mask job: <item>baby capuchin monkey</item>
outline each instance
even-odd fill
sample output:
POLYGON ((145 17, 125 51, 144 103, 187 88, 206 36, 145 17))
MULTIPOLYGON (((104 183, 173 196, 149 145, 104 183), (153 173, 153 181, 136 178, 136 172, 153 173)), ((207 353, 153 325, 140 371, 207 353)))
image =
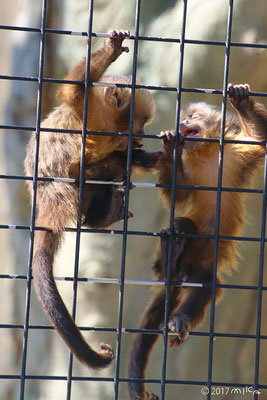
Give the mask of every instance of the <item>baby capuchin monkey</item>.
MULTIPOLYGON (((169 301, 169 316, 168 327, 170 332, 175 333, 169 340, 171 346, 177 346, 186 341, 190 330, 194 329, 202 322, 207 307, 211 300, 212 291, 211 286, 213 277, 214 239, 180 239, 174 236, 172 244, 171 281, 190 283, 203 283, 205 287, 171 287, 169 301)), ((216 187, 218 183, 218 167, 219 143, 192 141, 185 141, 185 147, 182 143, 178 144, 176 184, 194 186, 207 186, 216 187)), ((217 191, 177 189, 175 195, 175 211, 182 216, 175 219, 174 234, 181 233, 207 235, 215 235, 217 191)), ((229 100, 238 113, 239 121, 231 114, 226 115, 224 138, 233 140, 265 141, 267 137, 267 112, 263 106, 249 97, 249 85, 229 85, 228 90, 229 100)), ((256 172, 264 163, 265 145, 234 143, 224 143, 222 187, 239 189, 250 188, 256 172)), ((204 103, 188 104, 182 111, 179 130, 184 138, 220 138, 221 122, 221 109, 204 103)), ((244 205, 242 192, 222 191, 221 198, 219 236, 240 236, 244 223, 244 205)), ((136 334, 131 350, 128 366, 128 377, 133 378, 144 378, 149 355, 159 335, 152 334, 136 334)), ((166 289, 162 288, 155 293, 141 319, 139 329, 159 329, 163 328, 166 289)), ((159 162, 159 184, 172 184, 173 155, 175 136, 173 130, 161 133, 165 152, 159 162)), ((218 244, 217 274, 216 283, 221 284, 221 274, 236 267, 236 257, 238 253, 235 240, 220 240, 218 244)), ((163 230, 158 255, 153 267, 158 280, 166 280, 168 244, 170 230, 163 230)), ((128 382, 129 399, 156 400, 159 396, 147 391, 144 383, 128 382)), ((170 209, 171 199, 171 189, 161 188, 161 194, 166 205, 170 209)), ((221 289, 216 288, 216 302, 221 297, 221 289)))
MULTIPOLYGON (((101 352, 96 352, 87 344, 66 308, 57 289, 53 275, 53 261, 60 244, 65 225, 69 220, 77 221, 78 217, 79 189, 78 184, 55 181, 37 181, 37 213, 36 226, 48 229, 35 231, 32 270, 35 290, 45 312, 74 355, 83 363, 92 368, 100 368, 108 366, 114 357, 113 350, 109 345, 101 343, 101 352)), ((90 86, 88 96, 87 129, 92 131, 119 132, 129 132, 131 92, 129 88, 119 88, 114 85, 109 87, 97 86, 90 86)), ((41 132, 39 150, 38 177, 73 178, 78 180, 80 176, 80 163, 82 139, 81 134, 50 132, 41 132)), ((126 167, 128 138, 120 136, 86 135, 84 180, 124 181, 126 173, 126 167)), ((124 215, 124 189, 114 185, 85 184, 83 188, 82 207, 83 225, 95 228, 104 228, 122 219, 124 215)), ((58 93, 58 99, 61 105, 53 110, 43 122, 41 126, 45 128, 81 130, 83 122, 84 96, 84 85, 73 84, 63 84, 58 93)), ((124 52, 130 51, 127 47, 122 47, 123 40, 129 36, 129 32, 113 30, 105 41, 103 47, 91 56, 89 77, 91 82, 103 82, 131 84, 131 76, 102 76, 108 66, 124 52)), ((133 133, 144 133, 144 126, 152 121, 155 111, 155 105, 149 91, 136 88, 133 125, 133 133)), ((152 169, 160 153, 147 153, 141 149, 140 139, 133 139, 133 166, 142 167, 146 170, 152 169)), ((28 145, 25 163, 26 176, 33 176, 35 159, 35 145, 36 141, 34 132, 28 145)), ((66 77, 70 80, 84 81, 86 64, 84 59, 66 77)), ((32 193, 32 184, 28 183, 30 193, 32 193)), ((129 212, 128 218, 134 215, 129 212)))

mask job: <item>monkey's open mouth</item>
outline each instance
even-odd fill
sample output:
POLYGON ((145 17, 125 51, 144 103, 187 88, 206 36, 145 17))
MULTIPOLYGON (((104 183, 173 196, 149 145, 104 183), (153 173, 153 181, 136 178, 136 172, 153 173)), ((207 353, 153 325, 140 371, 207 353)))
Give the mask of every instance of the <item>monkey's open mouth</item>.
POLYGON ((182 128, 182 132, 183 136, 188 137, 196 136, 199 132, 197 129, 189 128, 184 128, 183 130, 182 128))

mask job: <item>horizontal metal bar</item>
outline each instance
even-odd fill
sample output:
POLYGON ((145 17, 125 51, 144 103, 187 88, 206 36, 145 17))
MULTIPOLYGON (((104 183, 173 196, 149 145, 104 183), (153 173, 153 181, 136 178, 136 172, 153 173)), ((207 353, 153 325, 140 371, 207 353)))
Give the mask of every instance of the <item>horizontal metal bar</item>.
MULTIPOLYGON (((81 228, 81 232, 86 233, 110 234, 116 234, 120 235, 124 232, 121 230, 103 229, 99 229, 81 228)), ((260 242, 262 238, 254 237, 246 237, 224 236, 219 236, 219 240, 228 240, 250 242, 260 242)), ((163 235, 159 232, 137 231, 131 231, 127 231, 127 235, 140 236, 149 236, 160 237, 163 235)), ((175 234, 176 237, 186 238, 209 239, 214 240, 214 235, 210 235, 184 234, 175 234)), ((0 229, 7 229, 26 230, 30 230, 30 225, 6 225, 0 224, 0 229)), ((71 232, 76 233, 78 229, 74 228, 66 227, 64 232, 71 232)), ((43 227, 39 227, 35 226, 33 230, 50 231, 48 228, 43 227)), ((265 238, 264 242, 267 242, 267 238, 265 238)))
MULTIPOLYGON (((4 25, 0 25, 0 30, 24 31, 31 33, 42 33, 40 28, 9 25, 4 25)), ((63 30, 52 29, 46 28, 45 31, 46 34, 53 34, 82 36, 87 37, 88 33, 85 31, 63 30)), ((180 43, 180 39, 178 38, 163 37, 151 36, 144 36, 140 35, 137 40, 144 41, 155 41, 159 42, 180 43)), ((201 40, 197 39, 185 39, 183 43, 190 44, 203 45, 207 45, 226 46, 226 42, 224 41, 201 40)), ((230 46, 237 47, 247 47, 252 48, 263 49, 267 48, 267 45, 263 43, 229 42, 230 46)), ((111 36, 107 33, 100 33, 92 32, 91 35, 93 37, 107 38, 111 36)), ((135 35, 131 35, 125 39, 129 40, 135 40, 135 35)))
MULTIPOLYGON (((177 87, 167 86, 154 85, 150 85, 136 84, 135 88, 139 89, 143 89, 159 91, 172 91, 177 92, 177 87)), ((222 90, 218 89, 204 88, 181 88, 181 91, 187 93, 200 93, 217 94, 221 95, 223 94, 222 90)), ((79 81, 63 79, 49 78, 42 78, 42 82, 49 83, 63 84, 67 84, 84 85, 84 81, 79 81)), ((0 75, 0 79, 6 80, 25 81, 33 82, 38 83, 38 77, 32 77, 9 75, 0 75)), ((105 86, 128 88, 132 88, 131 84, 118 83, 102 82, 89 82, 89 85, 94 86, 102 86, 107 87, 105 86)), ((251 91, 248 95, 255 97, 267 97, 267 92, 255 92, 251 91)))
MULTIPOLYGON (((36 181, 46 182, 50 182, 73 183, 78 184, 80 179, 69 178, 47 177, 38 177, 36 181)), ((150 182, 140 182, 134 181, 130 183, 135 187, 154 188, 171 188, 171 184, 161 184, 150 182)), ((261 189, 232 188, 223 188, 220 190, 227 192, 248 193, 259 194, 263 194, 263 190, 261 189)), ((177 189, 195 190, 216 191, 218 190, 217 187, 207 186, 177 185, 175 185, 177 189)), ((87 180, 83 183, 88 184, 118 185, 117 186, 125 185, 124 181, 117 182, 117 181, 88 180, 87 180)), ((17 180, 32 181, 34 177, 19 175, 0 175, 0 179, 13 180, 17 180)))
MULTIPOLYGON (((39 380, 66 381, 69 379, 67 376, 45 375, 25 375, 25 380, 39 380)), ((114 378, 110 377, 105 377, 85 376, 87 377, 79 376, 72 376, 71 379, 73 381, 79 381, 110 382, 114 383, 114 378)), ((220 382, 216 381, 211 383, 214 388, 214 386, 219 387, 230 387, 249 388, 253 387, 253 384, 249 383, 220 382)), ((206 386, 207 382, 205 381, 174 380, 166 379, 164 383, 168 384, 183 385, 187 385, 206 386)), ((161 384, 161 379, 153 379, 131 378, 119 378, 119 382, 125 383, 128 382, 133 382, 148 383, 161 384)), ((21 379, 21 376, 13 374, 11 375, 5 374, 7 375, 1 374, 0 379, 8 380, 12 380, 21 379)), ((267 389, 267 385, 259 384, 257 389, 267 389)))
MULTIPOLYGON (((102 278, 92 277, 88 278, 84 277, 78 277, 74 279, 79 282, 83 282, 113 284, 120 284, 120 279, 116 278, 102 278)), ((124 283, 129 285, 152 286, 166 286, 166 281, 142 280, 133 280, 125 279, 124 283)), ((220 288, 228 289, 245 290, 257 290, 260 288, 254 285, 220 284, 216 284, 215 287, 220 288)), ((192 287, 204 287, 202 288, 212 287, 212 284, 192 282, 179 282, 175 281, 170 283, 170 286, 175 287, 185 287, 183 288, 192 287)), ((13 274, 0 274, 0 279, 20 279, 24 280, 29 278, 25 275, 13 274)), ((68 281, 73 282, 74 280, 73 276, 59 277, 54 276, 55 281, 68 281)), ((267 290, 267 286, 262 286, 262 290, 267 290)))
MULTIPOLYGON (((248 334, 236 334, 232 333, 216 332, 213 336, 217 338, 236 339, 247 339, 256 340, 256 335, 248 334)), ((147 334, 152 335, 150 334, 162 335, 164 334, 163 330, 149 329, 144 329, 124 328, 123 326, 122 331, 123 333, 136 334, 138 333, 143 334, 147 334)), ((108 327, 91 327, 87 326, 85 327, 79 326, 79 330, 86 332, 103 332, 116 333, 118 328, 108 327)), ((35 330, 56 330, 52 325, 29 325, 28 329, 35 330)), ((24 329, 24 325, 20 324, 0 324, 0 329, 24 329)), ((194 331, 189 333, 190 336, 205 337, 209 337, 210 333, 208 332, 194 331)), ((260 338, 262 340, 267 340, 267 335, 261 335, 260 338)), ((168 331, 168 336, 176 336, 176 334, 168 331)))

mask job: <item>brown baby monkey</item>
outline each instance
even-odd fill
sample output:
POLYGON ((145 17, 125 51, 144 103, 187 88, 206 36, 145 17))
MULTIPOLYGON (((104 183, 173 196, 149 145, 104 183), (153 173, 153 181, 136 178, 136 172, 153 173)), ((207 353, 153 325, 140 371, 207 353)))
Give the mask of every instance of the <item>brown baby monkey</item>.
MULTIPOLYGON (((109 365, 114 357, 112 347, 101 342, 101 352, 96 352, 87 344, 62 301, 53 277, 53 267, 54 257, 59 247, 65 226, 69 220, 78 221, 79 188, 77 183, 53 181, 37 181, 37 213, 36 226, 46 228, 46 230, 35 230, 32 269, 35 290, 45 312, 74 355, 90 368, 101 368, 109 365)), ((102 76, 108 66, 120 56, 122 52, 129 52, 128 47, 122 47, 123 40, 129 36, 129 32, 113 30, 105 41, 103 47, 91 55, 89 76, 90 82, 111 82, 114 86, 89 86, 88 93, 87 120, 86 128, 93 131, 116 132, 129 132, 131 89, 124 87, 116 87, 116 83, 131 84, 132 78, 128 76, 102 76)), ((80 176, 80 164, 82 140, 81 134, 50 132, 40 132, 38 168, 38 177, 73 178, 78 180, 80 176)), ((84 180, 123 181, 126 175, 126 167, 128 138, 120 136, 87 135, 85 147, 85 161, 84 180)), ((124 189, 115 185, 84 184, 83 188, 82 207, 83 225, 96 228, 104 228, 122 219, 124 215, 124 189)), ((41 124, 43 128, 82 130, 85 87, 79 84, 62 84, 57 96, 61 105, 53 110, 41 124)), ((135 91, 133 133, 144 133, 144 126, 153 120, 155 109, 155 105, 149 91, 140 88, 135 91)), ((141 149, 140 139, 133 138, 133 164, 148 170, 156 163, 159 153, 147 153, 141 149)), ((34 132, 28 145, 25 166, 26 175, 33 176, 35 159, 35 145, 36 141, 34 132)), ((85 81, 86 60, 82 60, 67 76, 68 80, 85 81)), ((32 194, 32 185, 29 181, 28 187, 32 194)), ((128 217, 134 216, 129 212, 128 217)))
MULTIPOLYGON (((186 341, 190 330, 194 329, 202 322, 207 307, 211 301, 214 257, 214 239, 191 238, 186 240, 174 236, 172 246, 171 273, 171 281, 203 284, 203 287, 192 287, 171 286, 169 301, 169 316, 168 327, 170 332, 175 333, 169 340, 170 346, 179 345, 186 341)), ((219 143, 193 140, 178 144, 176 184, 184 186, 207 186, 216 187, 218 183, 218 167, 219 143)), ((224 139, 240 141, 265 141, 267 137, 267 113, 264 107, 249 97, 249 85, 228 85, 229 100, 238 113, 239 121, 231 114, 226 113, 224 139)), ((215 235, 217 191, 176 189, 175 198, 175 211, 182 216, 175 219, 174 233, 183 233, 205 235, 215 235)), ((238 143, 224 143, 222 187, 240 189, 251 187, 256 171, 264 165, 265 145, 238 143)), ((184 138, 210 138, 219 139, 221 130, 221 110, 205 103, 188 104, 182 111, 179 130, 184 138)), ((245 215, 243 193, 234 191, 222 191, 221 196, 219 231, 219 236, 240 236, 244 223, 245 215)), ((150 353, 158 337, 154 334, 136 334, 131 349, 128 367, 128 378, 144 378, 150 353)), ((141 319, 139 329, 159 329, 163 327, 166 289, 165 287, 155 293, 141 319)), ((175 135, 172 130, 161 133, 165 152, 159 163, 159 184, 172 184, 173 159, 175 135)), ((235 240, 219 240, 218 249, 216 284, 221 284, 221 274, 236 267, 236 257, 238 253, 235 240)), ((169 230, 162 230, 161 244, 153 268, 158 280, 166 280, 169 230)), ((144 383, 128 382, 129 399, 156 400, 158 396, 146 390, 144 383)), ((170 209, 171 199, 171 188, 161 188, 161 194, 166 205, 170 209)), ((222 289, 216 288, 216 302, 220 297, 222 289)))

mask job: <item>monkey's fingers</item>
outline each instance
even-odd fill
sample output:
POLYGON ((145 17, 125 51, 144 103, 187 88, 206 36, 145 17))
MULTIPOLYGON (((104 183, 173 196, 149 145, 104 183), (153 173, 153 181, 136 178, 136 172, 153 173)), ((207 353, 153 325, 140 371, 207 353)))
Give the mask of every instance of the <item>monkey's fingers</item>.
POLYGON ((160 231, 160 234, 166 236, 170 236, 171 232, 171 230, 170 229, 166 229, 162 228, 160 231))
MULTIPOLYGON (((126 191, 126 184, 124 183, 121 187, 116 190, 118 190, 125 195, 126 191)), ((129 188, 129 190, 131 190, 135 188, 136 186, 137 185, 133 185, 130 181, 129 188)))
POLYGON ((173 131, 175 130, 169 130, 165 131, 161 131, 159 135, 165 144, 166 143, 169 141, 174 141, 176 136, 175 132, 173 131))
POLYGON ((228 91, 229 99, 231 103, 236 109, 240 110, 244 109, 248 106, 249 100, 249 96, 250 88, 248 84, 242 84, 234 85, 230 83, 228 86, 228 91))
POLYGON ((243 98, 248 96, 250 89, 249 85, 247 84, 241 84, 237 85, 229 84, 228 87, 229 96, 238 99, 243 99, 243 98))

